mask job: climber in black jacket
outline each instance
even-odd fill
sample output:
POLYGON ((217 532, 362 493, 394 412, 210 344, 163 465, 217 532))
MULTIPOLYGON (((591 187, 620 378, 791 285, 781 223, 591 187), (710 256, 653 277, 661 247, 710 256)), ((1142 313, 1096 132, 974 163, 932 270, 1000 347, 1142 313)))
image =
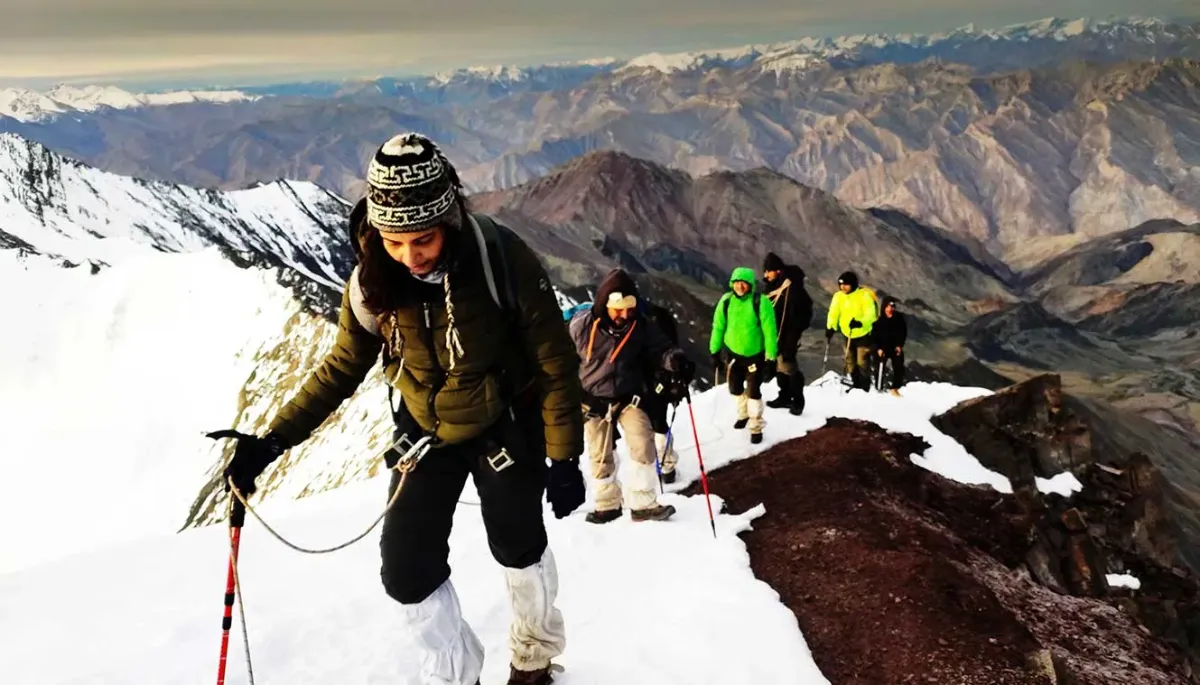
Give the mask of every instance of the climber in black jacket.
POLYGON ((804 392, 805 378, 799 367, 797 358, 801 335, 810 325, 813 312, 813 301, 804 288, 805 272, 798 265, 785 264, 782 259, 773 252, 769 252, 764 260, 763 267, 766 293, 773 303, 778 333, 778 350, 776 378, 779 389, 779 396, 766 404, 771 408, 788 407, 792 415, 801 415, 805 406, 804 392))
POLYGON ((889 392, 899 397, 899 388, 904 384, 904 359, 903 348, 906 342, 907 334, 906 320, 903 314, 896 309, 897 301, 891 297, 885 297, 882 304, 882 314, 875 322, 873 328, 874 342, 877 349, 877 363, 881 365, 891 359, 892 371, 889 392))

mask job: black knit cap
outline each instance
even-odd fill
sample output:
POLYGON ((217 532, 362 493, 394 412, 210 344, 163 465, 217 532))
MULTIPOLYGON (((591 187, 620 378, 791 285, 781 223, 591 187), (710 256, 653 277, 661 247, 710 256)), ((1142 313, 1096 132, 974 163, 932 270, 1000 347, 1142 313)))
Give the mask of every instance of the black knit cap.
POLYGON ((421 232, 438 225, 457 227, 461 225, 461 215, 457 201, 462 187, 455 170, 436 145, 428 138, 416 133, 396 135, 381 146, 369 164, 367 176, 367 221, 381 233, 421 232))
POLYGON ((846 284, 850 285, 852 289, 856 289, 858 287, 859 283, 858 277, 856 273, 852 271, 846 271, 839 276, 838 283, 841 284, 846 284))
POLYGON ((769 252, 764 259, 763 268, 764 271, 779 271, 783 270, 785 265, 782 259, 773 252, 769 252))

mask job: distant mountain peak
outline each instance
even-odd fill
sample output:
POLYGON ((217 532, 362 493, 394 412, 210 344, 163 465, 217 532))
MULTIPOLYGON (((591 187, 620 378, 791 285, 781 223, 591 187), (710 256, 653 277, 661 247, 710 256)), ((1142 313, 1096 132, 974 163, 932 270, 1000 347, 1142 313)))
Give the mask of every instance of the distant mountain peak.
POLYGON ((26 123, 36 123, 50 120, 68 113, 92 113, 104 108, 119 109, 133 109, 150 106, 161 106, 200 102, 225 103, 257 100, 259 96, 231 90, 170 91, 166 92, 134 93, 112 85, 83 85, 59 84, 44 93, 24 88, 0 89, 0 118, 6 117, 26 123))

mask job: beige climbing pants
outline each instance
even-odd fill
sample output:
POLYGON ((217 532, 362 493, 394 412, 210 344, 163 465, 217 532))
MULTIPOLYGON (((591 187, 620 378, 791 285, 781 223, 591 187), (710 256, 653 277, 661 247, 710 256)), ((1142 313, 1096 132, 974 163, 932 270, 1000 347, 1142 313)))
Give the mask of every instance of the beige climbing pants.
POLYGON ((626 504, 633 510, 649 508, 657 504, 655 491, 657 480, 655 465, 656 447, 655 435, 646 412, 635 406, 626 406, 610 422, 604 418, 588 417, 585 424, 585 440, 588 446, 591 474, 595 484, 595 511, 607 511, 622 508, 622 489, 616 478, 617 474, 612 425, 618 425, 631 457, 631 462, 626 465, 628 473, 624 479, 626 490, 626 504))

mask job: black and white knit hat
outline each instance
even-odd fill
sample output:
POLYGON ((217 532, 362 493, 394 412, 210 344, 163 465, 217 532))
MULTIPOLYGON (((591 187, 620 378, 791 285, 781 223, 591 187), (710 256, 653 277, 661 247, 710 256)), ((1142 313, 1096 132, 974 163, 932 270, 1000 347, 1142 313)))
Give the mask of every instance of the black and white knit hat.
POLYGON ((438 225, 457 227, 462 223, 457 201, 462 186, 456 172, 437 146, 428 138, 414 132, 395 136, 380 147, 369 164, 367 175, 367 222, 382 233, 415 232, 427 230, 438 225))

